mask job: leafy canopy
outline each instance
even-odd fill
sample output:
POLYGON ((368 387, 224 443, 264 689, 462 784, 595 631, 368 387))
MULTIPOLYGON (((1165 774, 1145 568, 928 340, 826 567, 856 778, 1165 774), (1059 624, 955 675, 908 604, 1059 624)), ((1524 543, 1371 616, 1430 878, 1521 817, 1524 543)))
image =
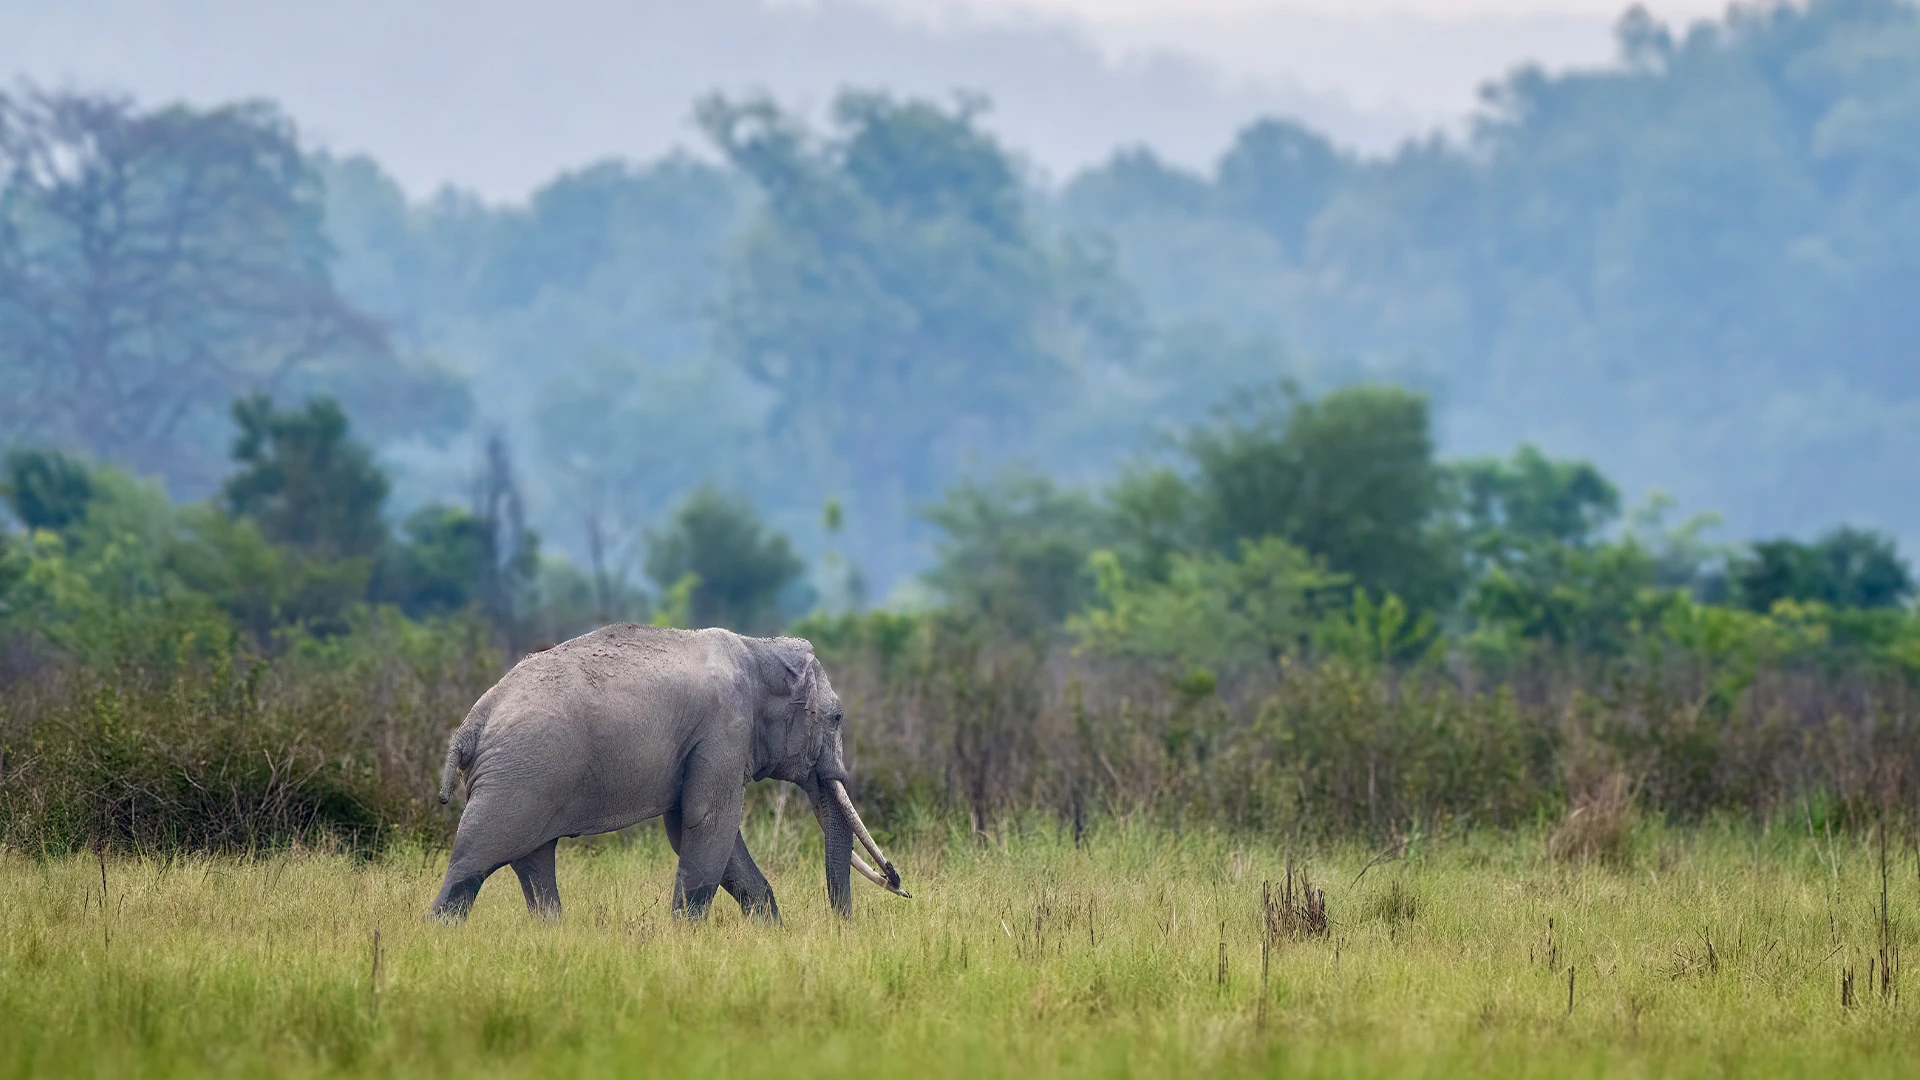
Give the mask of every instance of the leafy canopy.
POLYGON ((439 373, 400 361, 380 325, 343 299, 332 286, 318 179, 287 118, 270 104, 255 102, 200 111, 179 105, 143 112, 121 97, 27 90, 0 94, 0 430, 165 475, 186 490, 205 491, 220 469, 221 408, 249 386, 331 388, 372 409, 389 400, 406 401, 396 427, 415 432, 445 429, 425 418, 465 422, 465 391, 439 373))
POLYGON ((8 450, 0 464, 5 479, 0 479, 0 495, 15 518, 29 530, 63 531, 83 518, 94 493, 90 471, 83 462, 52 450, 16 447, 8 450))
POLYGON ((1898 607, 1913 596, 1914 584, 1908 563, 1901 558, 1891 537, 1843 526, 1808 544, 1784 538, 1755 543, 1748 554, 1736 560, 1730 569, 1731 585, 1740 602, 1751 610, 1766 613, 1782 601, 1819 602, 1832 607, 1872 609, 1898 607))
POLYGON ((942 501, 926 510, 923 517, 940 530, 935 565, 925 577, 955 610, 986 619, 1022 637, 1047 634, 1093 598, 1094 580, 1087 561, 1103 535, 1100 507, 1084 493, 1062 487, 1045 476, 1016 471, 986 485, 967 480, 949 489, 942 501))
POLYGON ((780 627, 782 593, 798 579, 804 566, 784 535, 769 530, 749 503, 727 497, 714 488, 704 486, 694 491, 679 508, 667 529, 647 536, 646 571, 661 591, 666 607, 681 607, 687 624, 696 627, 720 626, 748 633, 768 633, 780 627))
POLYGON ((384 472, 375 465, 369 448, 348 438, 348 421, 337 403, 327 398, 312 399, 300 410, 282 411, 264 394, 237 401, 231 413, 240 430, 233 447, 233 459, 244 468, 223 483, 223 500, 232 515, 253 519, 268 539, 326 559, 375 556, 388 536, 380 515, 391 484, 384 472))
POLYGON ((1184 446, 1193 467, 1194 502, 1202 537, 1216 551, 1229 552, 1242 542, 1276 536, 1325 561, 1328 567, 1378 595, 1395 594, 1423 611, 1447 604, 1457 586, 1445 538, 1438 528, 1446 494, 1441 470, 1434 460, 1428 404, 1424 396, 1398 387, 1363 385, 1334 391, 1313 401, 1287 386, 1221 414, 1218 424, 1195 430, 1184 446))
POLYGON ((1104 550, 1092 558, 1100 603, 1069 619, 1069 628, 1085 647, 1104 653, 1156 662, 1173 671, 1270 669, 1283 657, 1301 653, 1327 611, 1338 606, 1349 578, 1329 571, 1303 550, 1277 537, 1242 541, 1235 558, 1212 553, 1173 555, 1165 582, 1144 582, 1130 579, 1118 559, 1104 550))

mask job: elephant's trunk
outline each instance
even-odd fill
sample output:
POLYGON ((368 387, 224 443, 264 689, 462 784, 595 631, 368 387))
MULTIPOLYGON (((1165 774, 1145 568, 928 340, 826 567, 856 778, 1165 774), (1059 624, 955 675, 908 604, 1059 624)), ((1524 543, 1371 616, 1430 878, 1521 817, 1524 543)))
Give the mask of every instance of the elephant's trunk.
POLYGON ((822 826, 825 842, 825 875, 830 906, 843 917, 851 917, 852 909, 850 878, 852 851, 852 826, 836 801, 821 787, 812 792, 813 809, 822 826))

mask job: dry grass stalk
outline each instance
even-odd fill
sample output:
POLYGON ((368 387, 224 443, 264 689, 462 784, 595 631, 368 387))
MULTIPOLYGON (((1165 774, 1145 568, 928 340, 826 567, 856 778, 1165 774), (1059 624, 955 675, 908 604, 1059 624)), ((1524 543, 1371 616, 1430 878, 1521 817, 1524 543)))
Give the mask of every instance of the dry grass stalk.
POLYGON ((1218 945, 1217 987, 1224 990, 1227 980, 1228 966, 1227 947, 1225 938, 1226 926, 1224 920, 1220 927, 1220 937, 1218 945))
POLYGON ((1283 885, 1276 894, 1271 881, 1263 882, 1263 909, 1265 913, 1265 936, 1267 940, 1299 940, 1327 935, 1329 926, 1324 890, 1314 887, 1303 870, 1297 873, 1293 861, 1289 856, 1283 885))
POLYGON ((1575 792, 1567 815, 1548 839, 1548 850, 1556 859, 1571 862, 1599 861, 1611 865, 1623 865, 1629 860, 1631 835, 1638 818, 1632 787, 1623 772, 1615 771, 1575 792))
POLYGON ((1544 943, 1538 946, 1529 946, 1529 960, 1538 962, 1548 969, 1558 970, 1559 947, 1555 935, 1555 920, 1550 916, 1547 921, 1547 933, 1544 943))
POLYGON ((1266 1026, 1267 1005, 1269 996, 1269 967, 1271 947, 1271 937, 1263 935, 1261 951, 1261 973, 1256 1025, 1257 1030, 1264 1031, 1266 1026))
POLYGON ((1884 815, 1879 822, 1880 870, 1882 881, 1881 901, 1878 920, 1879 942, 1878 958, 1879 990, 1883 1000, 1898 1001, 1897 976, 1899 965, 1899 951, 1891 930, 1889 900, 1889 875, 1886 822, 1884 815))

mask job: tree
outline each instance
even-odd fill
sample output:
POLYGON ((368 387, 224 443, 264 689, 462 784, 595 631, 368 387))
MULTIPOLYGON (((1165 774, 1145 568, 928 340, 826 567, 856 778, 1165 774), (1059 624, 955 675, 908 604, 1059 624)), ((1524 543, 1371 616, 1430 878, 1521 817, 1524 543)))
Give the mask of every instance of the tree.
POLYGON ((232 515, 254 519, 267 539, 321 559, 369 558, 377 554, 389 536, 380 515, 391 484, 367 447, 348 438, 348 421, 336 402, 325 397, 312 400, 300 411, 277 411, 270 397, 260 394, 235 403, 231 412, 241 430, 233 445, 233 459, 245 467, 223 484, 223 499, 232 515))
POLYGON ((1895 608, 1913 595, 1914 585, 1910 570, 1891 538, 1873 532, 1844 527, 1828 533, 1810 544, 1783 538, 1755 543, 1745 557, 1736 559, 1728 574, 1736 596, 1748 609, 1765 613, 1781 600, 1821 602, 1836 608, 1895 608))
POLYGON ((1420 394, 1396 387, 1368 385, 1338 390, 1311 401, 1288 385, 1221 414, 1218 423, 1192 433, 1183 447, 1192 463, 1202 535, 1216 552, 1231 553, 1244 541, 1276 536, 1301 548, 1376 595, 1398 595, 1417 610, 1431 610, 1452 600, 1458 573, 1438 524, 1445 497, 1442 472, 1434 461, 1427 400, 1420 394))
MULTIPOLYGON (((1731 6, 1723 18, 1670 29, 1636 8, 1618 22, 1619 63, 1551 70, 1523 65, 1485 89, 1469 135, 1409 141, 1394 153, 1341 161, 1317 136, 1269 119, 1249 124, 1209 174, 1176 169, 1134 152, 1075 177, 1059 198, 1064 219, 1110 236, 1150 310, 1163 320, 1199 318, 1279 332, 1309 355, 1353 356, 1373 366, 1417 363, 1420 379, 1444 386, 1449 437, 1463 444, 1495 445, 1515 434, 1605 453, 1595 461, 1630 490, 1662 484, 1691 505, 1727 506, 1737 532, 1772 536, 1805 522, 1873 514, 1906 543, 1920 538, 1920 501, 1885 498, 1920 453, 1920 306, 1910 301, 1920 264, 1920 7, 1911 0, 1816 0, 1731 6)), ((1196 369, 1192 386, 1224 390, 1196 369)))
POLYGON ((84 463, 55 451, 15 447, 7 451, 0 467, 6 477, 0 484, 0 495, 15 518, 29 530, 63 531, 83 518, 95 493, 90 470, 84 463))
POLYGON ((527 623, 541 566, 538 535, 526 525, 524 504, 506 436, 496 431, 487 438, 474 490, 470 517, 475 524, 480 544, 478 595, 482 610, 502 642, 510 663, 518 658, 527 644, 527 623))
POLYGON ((1546 542, 1584 546, 1597 540, 1602 529, 1620 516, 1619 490, 1590 463, 1549 459, 1534 446, 1524 444, 1508 459, 1478 459, 1458 463, 1451 468, 1459 490, 1467 528, 1477 547, 1501 548, 1515 543, 1546 542))
POLYGON ((757 391, 739 373, 711 364, 662 371, 614 354, 598 353, 572 373, 551 379, 535 397, 532 416, 549 474, 558 477, 567 507, 578 517, 601 622, 606 621, 627 591, 639 537, 639 523, 663 512, 671 494, 688 490, 708 477, 734 478, 731 468, 757 445, 752 399, 757 391))
POLYGON ((1330 572, 1309 554, 1277 537, 1241 541, 1234 555, 1174 553, 1165 582, 1140 581, 1129 577, 1118 559, 1103 550, 1092 559, 1101 603, 1070 619, 1069 627, 1086 646, 1105 653, 1161 663, 1177 674, 1194 669, 1240 671, 1271 666, 1304 648, 1325 615, 1339 607, 1350 579, 1330 572))
POLYGON ((1082 304, 1100 291, 1069 286, 1070 268, 1093 265, 1052 249, 1027 213, 1025 195, 1009 156, 977 123, 978 103, 963 102, 953 107, 851 91, 837 99, 826 136, 808 129, 767 101, 707 100, 698 119, 720 151, 762 191, 764 208, 739 241, 716 327, 720 352, 777 396, 769 432, 821 476, 820 489, 847 492, 862 529, 891 528, 894 534, 861 536, 860 561, 890 577, 905 547, 901 527, 914 500, 934 496, 970 453, 1000 457, 1072 383, 1075 355, 1099 338, 1082 304))
POLYGON ((923 516, 944 534, 936 543, 936 565, 925 577, 955 609, 985 619, 1020 636, 1047 634, 1094 597, 1094 583, 1087 559, 1100 542, 1101 513, 1091 498, 1035 473, 1011 473, 988 485, 966 481, 949 490, 941 502, 926 510, 923 516))
POLYGON ((414 617, 449 614, 473 606, 487 577, 486 562, 490 547, 485 524, 466 509, 443 505, 428 505, 409 515, 402 527, 402 541, 391 546, 376 579, 375 594, 414 617))
MULTIPOLYGON (((378 325, 345 303, 330 285, 318 186, 287 119, 268 104, 250 103, 203 111, 174 107, 144 112, 122 98, 30 92, 0 95, 0 430, 162 473, 189 490, 210 487, 219 469, 218 410, 238 393, 325 383, 412 389, 378 325)), ((433 393, 459 395, 458 386, 431 379, 433 393)))
POLYGON ((1656 561, 1632 539, 1587 547, 1548 542, 1527 558, 1494 567, 1477 583, 1467 601, 1468 612, 1485 627, 1511 639, 1544 642, 1585 656, 1615 656, 1625 651, 1639 635, 1659 624, 1659 617, 1681 593, 1658 587, 1656 561))
POLYGON ((1217 184, 1221 200, 1229 212, 1258 224, 1281 242, 1285 251, 1297 258, 1305 244, 1308 225, 1355 171, 1355 166, 1323 136, 1289 120, 1262 119, 1243 130, 1219 163, 1217 184))
POLYGON ((678 586, 689 590, 687 620, 694 627, 721 626, 752 634, 779 629, 782 593, 801 576, 804 566, 784 535, 768 531, 750 504, 728 498, 708 485, 695 490, 679 509, 667 531, 647 534, 646 570, 665 598, 678 586))

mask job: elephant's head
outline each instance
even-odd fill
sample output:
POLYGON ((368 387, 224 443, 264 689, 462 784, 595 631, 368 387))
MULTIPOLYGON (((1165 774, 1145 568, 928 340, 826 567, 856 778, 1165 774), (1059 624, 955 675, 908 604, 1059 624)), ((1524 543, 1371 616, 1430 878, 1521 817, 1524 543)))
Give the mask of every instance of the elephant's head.
POLYGON ((825 868, 830 904, 843 915, 851 915, 850 871, 857 869, 863 877, 897 895, 911 897, 902 887, 900 876, 864 825, 848 794, 842 730, 844 710, 809 642, 798 638, 777 638, 771 644, 779 666, 770 672, 774 692, 761 725, 763 765, 756 778, 770 777, 791 782, 805 790, 825 835, 825 868), (855 838, 878 865, 877 870, 851 849, 855 838))

